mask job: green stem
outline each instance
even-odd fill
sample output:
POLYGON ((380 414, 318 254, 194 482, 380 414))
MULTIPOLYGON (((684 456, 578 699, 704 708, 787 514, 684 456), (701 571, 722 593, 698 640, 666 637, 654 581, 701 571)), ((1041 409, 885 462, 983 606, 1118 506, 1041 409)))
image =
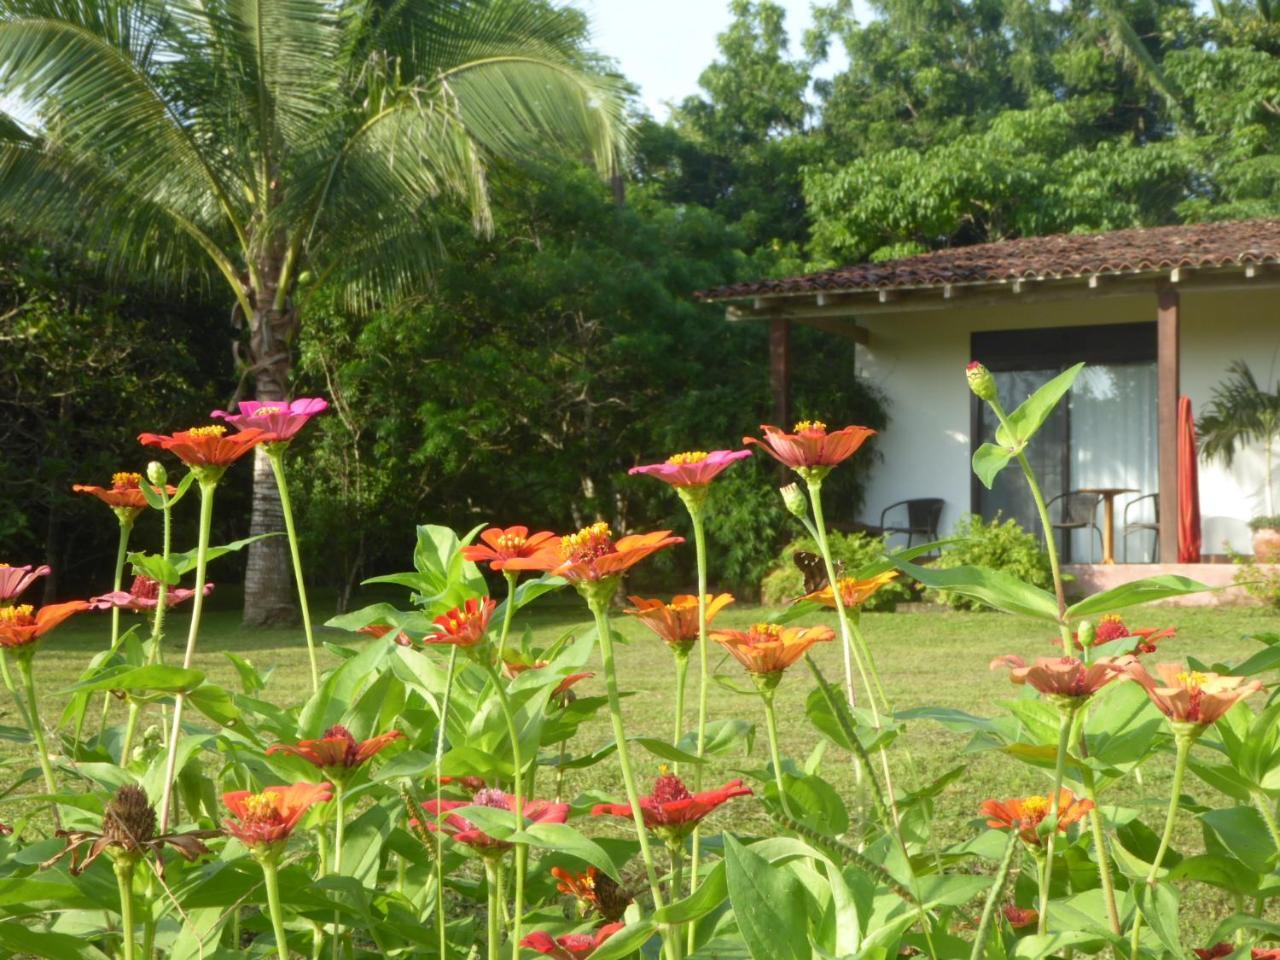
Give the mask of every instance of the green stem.
POLYGON ((272 860, 265 858, 260 861, 263 871, 269 912, 274 932, 279 960, 289 960, 289 950, 286 933, 283 921, 283 913, 279 893, 277 866, 272 860))
POLYGON ((555 783, 554 791, 555 795, 554 799, 556 803, 562 802, 562 797, 564 774, 567 751, 567 741, 562 740, 559 747, 559 757, 556 770, 555 783))
POLYGON ((775 781, 781 807, 788 817, 792 817, 784 785, 782 765, 778 743, 778 734, 774 704, 774 690, 766 689, 761 683, 760 692, 764 707, 768 740, 775 781))
POLYGON ((134 929, 133 888, 134 862, 126 857, 121 857, 115 861, 114 866, 119 893, 122 934, 122 952, 123 960, 134 960, 135 954, 134 929))
MULTIPOLYGON (((513 783, 514 787, 513 806, 516 828, 522 832, 525 826, 523 784, 524 766, 515 715, 500 676, 494 666, 486 661, 484 665, 494 685, 507 726, 512 749, 514 770, 513 783)), ((515 898, 511 928, 511 939, 514 944, 520 943, 524 901, 525 874, 527 861, 520 851, 528 845, 518 842, 515 846, 515 898)))
POLYGON ((437 736, 435 759, 435 785, 436 819, 435 843, 436 853, 435 863, 436 881, 436 919, 439 950, 439 957, 444 960, 448 957, 446 926, 444 910, 444 880, 442 830, 441 826, 443 819, 441 810, 442 796, 442 767, 447 721, 449 713, 451 693, 458 655, 458 646, 451 645, 437 736))
MULTIPOLYGON (((217 481, 201 479, 199 483, 201 496, 196 568, 190 625, 183 662, 184 669, 191 668, 200 627, 206 581, 208 553, 214 497, 217 481)), ((167 832, 176 777, 176 768, 185 693, 179 690, 175 698, 174 713, 169 742, 160 813, 160 833, 167 832)))
MULTIPOLYGON (((688 510, 694 535, 697 575, 698 611, 698 645, 699 677, 696 754, 700 759, 704 756, 709 705, 709 689, 710 677, 707 611, 707 591, 708 569, 705 528, 701 506, 694 497, 682 497, 688 510)), ((697 824, 691 835, 690 894, 697 889, 700 879, 701 845, 701 824, 697 824)), ((700 763, 695 766, 694 774, 695 792, 701 790, 704 764, 700 763)), ((694 925, 690 924, 688 934, 688 951, 692 952, 694 945, 694 925)))
MULTIPOLYGON (((342 855, 345 833, 345 823, 346 815, 345 811, 346 797, 343 783, 335 783, 335 817, 333 863, 333 874, 340 877, 342 868, 342 855)), ((333 919, 334 931, 332 942, 332 954, 333 960, 338 960, 341 948, 341 938, 340 916, 336 911, 333 919)))
MULTIPOLYGON (((590 602, 600 646, 612 727, 627 798, 633 819, 655 910, 662 909, 664 902, 640 804, 640 796, 631 765, 622 714, 617 681, 617 673, 607 609, 608 599, 590 602)), ((668 937, 664 935, 665 953, 673 958, 673 950, 668 937)))
POLYGON ((7 651, 0 647, 0 674, 6 687, 13 697, 19 716, 27 728, 31 730, 31 720, 17 685, 13 679, 9 668, 7 651))
POLYGON ((1263 819, 1269 832, 1276 850, 1280 852, 1280 826, 1277 821, 1269 799, 1260 791, 1252 791, 1252 797, 1253 803, 1263 819))
MULTIPOLYGON (((1066 609, 1065 590, 1053 528, 1046 502, 1035 474, 1024 452, 1019 452, 1017 459, 1026 479, 1036 507, 1042 527, 1045 533, 1046 550, 1050 563, 1059 611, 1059 618, 1064 620, 1066 609)), ((1069 646, 1063 651, 1067 655, 1071 655, 1072 651, 1069 646)))
POLYGON ((987 936, 992 924, 996 906, 1002 894, 1019 841, 1018 832, 1014 829, 1010 834, 1003 857, 1000 863, 985 903, 969 960, 982 960, 984 954, 987 936))
MULTIPOLYGON (((33 651, 19 655, 18 664, 23 679, 30 719, 30 729, 37 749, 39 761, 48 794, 53 795, 58 793, 47 749, 38 706, 36 691, 32 668, 33 651)), ((56 806, 54 810, 55 820, 59 819, 56 806)))
POLYGON ((1072 730, 1074 724, 1075 710, 1068 708, 1062 710, 1060 718, 1060 732, 1057 750, 1053 787, 1050 797, 1050 810, 1048 818, 1053 825, 1045 841, 1046 860, 1041 885, 1038 924, 1038 933, 1043 936, 1048 930, 1048 915, 1053 868, 1055 840, 1059 832, 1057 822, 1059 811, 1059 799, 1065 772, 1066 758, 1069 750, 1072 730))
MULTIPOLYGON (((676 683, 673 734, 672 745, 677 747, 682 739, 686 688, 689 665, 689 656, 687 652, 676 651, 675 655, 676 665, 676 683)), ((674 769, 678 776, 679 769, 677 764, 674 769)))
MULTIPOLYGON (((683 840, 676 840, 668 844, 668 851, 671 863, 671 880, 669 888, 669 895, 672 902, 678 901, 682 896, 684 880, 684 855, 683 840)), ((671 945, 675 960, 681 960, 684 954, 682 932, 678 924, 671 938, 671 945)), ((694 930, 695 924, 690 922, 689 928, 691 934, 694 930)))
POLYGON ((295 577, 308 653, 314 694, 319 690, 319 669, 298 542, 283 461, 284 444, 269 444, 265 447, 278 488, 295 577))
POLYGON ((500 954, 500 932, 496 872, 490 860, 485 858, 485 867, 487 898, 487 952, 488 960, 499 960, 500 954))
MULTIPOLYGON (((119 533, 117 553, 113 577, 113 592, 119 592, 122 588, 124 570, 133 521, 121 519, 119 523, 119 533)), ((113 605, 111 612, 111 633, 110 650, 115 650, 119 640, 120 608, 113 605)), ((100 743, 106 731, 112 695, 110 690, 103 692, 103 702, 99 732, 100 743)), ((72 756, 77 755, 84 717, 82 712, 75 726, 72 738, 72 756)))
MULTIPOLYGON (((157 591, 157 604, 154 611, 147 660, 148 666, 160 662, 163 630, 167 608, 168 584, 160 582, 157 591)), ((130 696, 124 739, 121 752, 121 766, 128 766, 141 710, 141 702, 130 696)), ((170 558, 172 538, 172 509, 165 484, 155 488, 162 502, 162 558, 166 565, 170 558)))
POLYGON ((497 649, 496 660, 498 667, 502 665, 507 642, 516 609, 516 595, 519 573, 515 571, 503 570, 507 585, 507 594, 502 625, 497 649))
POLYGON ((1086 795, 1092 804, 1090 816, 1094 845, 1098 858, 1100 878, 1108 913, 1108 920, 1113 934, 1120 936, 1122 932, 1104 827, 1096 793, 1096 783, 1092 770, 1087 766, 1082 766, 1082 779, 1086 795))
MULTIPOLYGON (((1175 732, 1176 753, 1174 773, 1168 810, 1160 843, 1156 855, 1145 880, 1146 887, 1151 887, 1155 885, 1163 859, 1171 842, 1176 820, 1188 758, 1195 736, 1184 732, 1175 732)), ((1135 909, 1130 945, 1132 957, 1136 960, 1138 956, 1142 915, 1140 909, 1135 909)))
POLYGON ((154 903, 155 893, 154 887, 155 875, 152 870, 148 870, 145 875, 144 894, 143 932, 142 951, 143 960, 152 960, 154 953, 154 944, 156 928, 155 909, 154 903))

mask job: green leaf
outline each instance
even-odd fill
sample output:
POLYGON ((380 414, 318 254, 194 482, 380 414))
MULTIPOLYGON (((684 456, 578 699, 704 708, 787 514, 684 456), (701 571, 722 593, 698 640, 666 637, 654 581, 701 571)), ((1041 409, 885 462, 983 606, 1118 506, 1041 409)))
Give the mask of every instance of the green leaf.
POLYGON ((1178 910, 1179 896, 1177 888, 1172 883, 1160 883, 1155 885, 1139 884, 1133 892, 1137 900, 1139 908, 1148 925, 1167 949, 1176 957, 1184 957, 1186 953, 1181 944, 1178 932, 1178 910))
POLYGON ((1256 873, 1263 874, 1269 873, 1277 851, 1274 843, 1260 814, 1254 808, 1246 806, 1208 810, 1200 814, 1201 822, 1214 833, 1231 854, 1256 873))
POLYGON ((1083 361, 1071 367, 1043 385, 1006 417, 1012 436, 1002 424, 997 430, 996 441, 1005 446, 1020 448, 1026 446, 1073 384, 1085 365, 1083 361))
POLYGON ((1217 887, 1242 896, 1251 896, 1257 893, 1261 878, 1258 874, 1250 870, 1237 860, 1212 854, 1203 854, 1185 858, 1169 871, 1168 879, 1172 881, 1191 880, 1217 887))
POLYGON ((727 833, 724 837, 724 856, 727 889, 736 920, 754 960, 811 960, 812 954, 808 944, 807 898, 802 885, 788 864, 774 864, 754 853, 727 833))
POLYGON ((683 924, 695 921, 715 910, 724 902, 728 894, 725 865, 721 860, 703 880, 695 892, 686 898, 667 905, 653 913, 653 921, 664 924, 683 924))
POLYGON ((989 443, 984 443, 975 452, 972 459, 972 468, 974 473, 987 489, 991 489, 995 479, 998 475, 1008 464, 1015 455, 1011 450, 989 443))
POLYGON ((597 868, 620 882, 621 876, 613 860, 602 847, 567 824, 549 823, 536 823, 513 835, 513 839, 524 841, 531 845, 565 854, 576 858, 597 868))
POLYGON ((13 954, 44 958, 48 960, 107 960, 107 956, 80 936, 35 930, 15 921, 2 921, 0 925, 0 945, 13 954))
POLYGON ((635 923, 630 923, 607 940, 598 948, 590 954, 590 960, 619 960, 629 957, 642 947, 654 934, 657 928, 652 920, 646 918, 635 923))
POLYGON ((133 668, 123 664, 109 669, 93 679, 85 681, 68 688, 62 692, 109 690, 144 691, 191 691, 204 681, 204 675, 201 671, 157 664, 133 668))
POLYGON ((219 725, 229 727, 235 726, 240 719, 241 713, 230 692, 220 686, 206 682, 188 694, 187 699, 199 711, 219 725))
POLYGON ((175 587, 180 583, 181 573, 171 561, 166 560, 163 556, 150 554, 143 552, 130 552, 127 557, 133 568, 134 574, 146 576, 170 587, 175 587))
POLYGON ((1192 579, 1176 575, 1163 575, 1133 581, 1089 597, 1068 607, 1066 614, 1068 621, 1076 621, 1100 616, 1104 614, 1170 597, 1182 596, 1216 589, 1192 579))
POLYGON ((895 561, 895 565, 905 573, 930 588, 950 591, 976 599, 998 610, 1056 623, 1058 613, 1057 602, 1051 594, 1003 572, 974 566, 960 566, 948 569, 925 568, 903 561, 895 561))

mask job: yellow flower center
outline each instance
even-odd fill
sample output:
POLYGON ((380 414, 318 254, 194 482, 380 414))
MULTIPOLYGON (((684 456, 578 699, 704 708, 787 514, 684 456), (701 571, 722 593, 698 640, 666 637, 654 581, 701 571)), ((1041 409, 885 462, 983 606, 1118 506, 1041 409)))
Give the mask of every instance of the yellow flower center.
POLYGON ((500 550, 516 552, 525 546, 528 538, 514 534, 503 534, 498 537, 498 546, 500 550))
POLYGON ((1200 689, 1207 682, 1208 678, 1206 674, 1196 671, 1184 671, 1178 675, 1177 679, 1181 685, 1190 690, 1200 689))
POLYGON ((1045 816, 1051 808, 1051 804, 1049 798, 1042 796, 1032 796, 1024 799, 1022 805, 1023 814, 1027 817, 1036 820, 1037 822, 1045 816))
POLYGON ((825 433, 827 429, 827 425, 824 422, 816 420, 803 420, 796 423, 793 432, 798 433, 812 432, 825 433))
POLYGON ((0 624, 23 625, 31 623, 34 616, 34 609, 32 605, 24 604, 8 607, 0 606, 0 624))
POLYGON ((751 626, 749 632, 755 639, 767 641, 778 640, 782 636, 783 627, 777 624, 769 623, 756 623, 751 626))
POLYGON ((458 633, 469 623, 474 619, 467 611, 458 609, 449 613, 448 626, 450 633, 458 633))
POLYGON ((567 559, 585 559, 597 557, 613 552, 614 548, 610 526, 605 522, 601 521, 584 528, 574 534, 561 537, 561 554, 567 559))
POLYGON ((1100 623, 1124 624, 1122 618, 1116 614, 1107 614, 1100 618, 1100 623))
POLYGON ((220 425, 211 425, 209 426, 197 427, 189 429, 186 433, 191 437, 202 438, 214 438, 221 437, 227 433, 227 427, 220 425))
POLYGON ((709 455, 706 451, 688 451, 673 455, 667 459, 666 463, 670 465, 686 465, 698 463, 706 460, 709 455))
POLYGON ((277 414, 282 412, 281 408, 272 406, 265 406, 257 408, 251 415, 254 417, 265 417, 277 414))
POLYGON ((9 563, 1 562, 0 563, 0 568, 10 568, 11 566, 9 563))
POLYGON ((276 816, 276 805, 270 793, 259 793, 246 797, 243 804, 247 819, 264 820, 276 816))
POLYGON ((112 477, 112 487, 117 490, 134 489, 139 488, 142 478, 139 473, 131 472, 115 472, 112 477))

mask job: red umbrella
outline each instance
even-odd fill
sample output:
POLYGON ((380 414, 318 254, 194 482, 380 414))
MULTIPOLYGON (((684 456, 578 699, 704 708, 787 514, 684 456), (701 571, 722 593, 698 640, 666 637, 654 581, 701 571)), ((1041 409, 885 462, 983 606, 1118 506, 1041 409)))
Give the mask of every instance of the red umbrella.
POLYGON ((1188 396, 1179 397, 1177 430, 1178 436, 1178 558, 1180 563, 1200 563, 1202 539, 1198 479, 1197 447, 1191 401, 1188 396))

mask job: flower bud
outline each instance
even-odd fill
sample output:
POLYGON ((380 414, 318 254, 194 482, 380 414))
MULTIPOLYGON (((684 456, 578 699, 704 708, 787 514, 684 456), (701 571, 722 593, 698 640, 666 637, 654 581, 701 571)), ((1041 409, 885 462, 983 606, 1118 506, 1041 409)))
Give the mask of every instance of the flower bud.
POLYGON ((808 513, 808 502, 796 483, 792 483, 779 489, 786 507, 790 513, 799 518, 805 518, 808 513))
POLYGON ((988 403, 998 400, 998 392, 994 378, 988 369, 980 361, 973 361, 966 366, 966 377, 970 388, 975 395, 988 403))
POLYGON ((1080 647, 1087 650, 1095 644, 1096 629, 1093 623, 1087 620, 1080 623, 1077 632, 1077 642, 1080 647))
POLYGON ((146 475, 148 480, 155 486, 164 486, 167 481, 167 472, 162 464, 158 461, 152 461, 147 464, 146 475))

